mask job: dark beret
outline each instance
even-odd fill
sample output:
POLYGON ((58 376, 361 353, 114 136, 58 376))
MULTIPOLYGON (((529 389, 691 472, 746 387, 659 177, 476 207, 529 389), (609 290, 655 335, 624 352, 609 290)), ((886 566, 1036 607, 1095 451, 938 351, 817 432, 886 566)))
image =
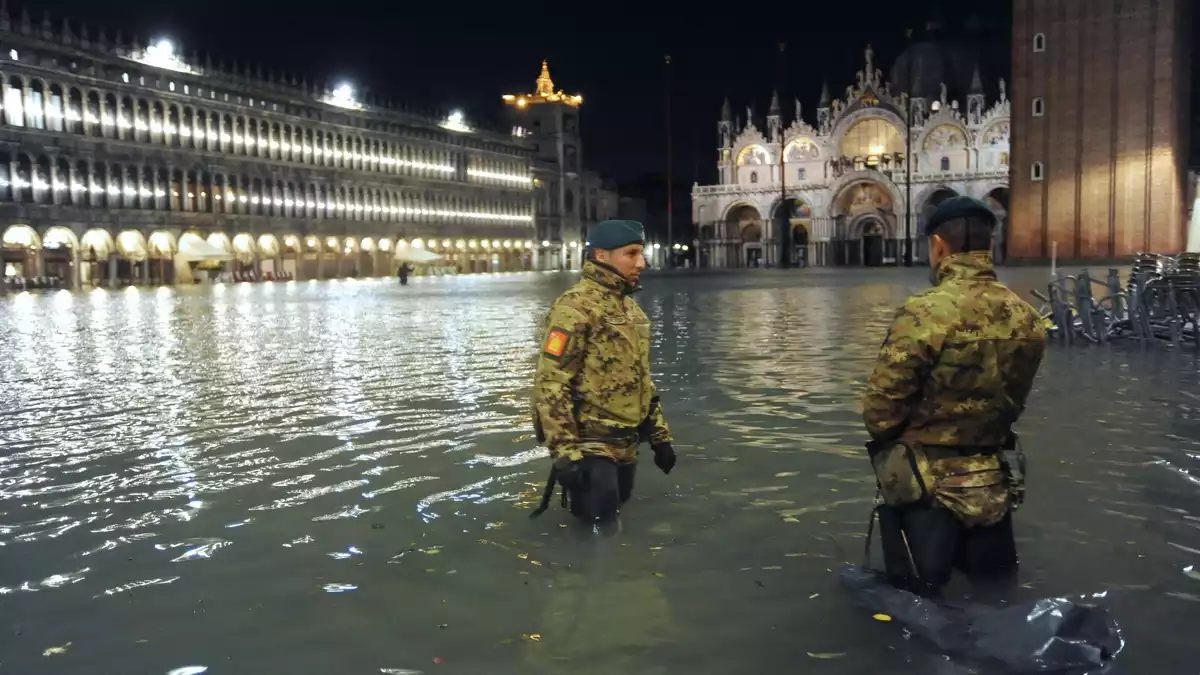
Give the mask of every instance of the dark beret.
POLYGON ((996 218, 994 213, 985 203, 980 200, 966 196, 957 196, 946 200, 938 205, 927 221, 924 230, 926 236, 931 236, 937 228, 949 221, 962 218, 979 218, 994 228, 996 224, 996 218))
POLYGON ((612 250, 632 244, 645 244, 645 238, 643 225, 637 221, 627 220, 607 220, 597 224, 588 235, 589 246, 593 249, 612 250))

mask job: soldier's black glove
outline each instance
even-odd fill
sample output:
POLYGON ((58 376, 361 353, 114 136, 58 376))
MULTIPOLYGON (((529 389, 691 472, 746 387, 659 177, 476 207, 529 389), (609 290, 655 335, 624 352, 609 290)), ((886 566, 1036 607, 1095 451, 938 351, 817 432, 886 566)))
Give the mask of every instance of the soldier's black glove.
POLYGON ((654 453, 654 462, 659 469, 665 474, 669 474, 676 463, 676 455, 670 442, 658 444, 652 444, 651 448, 654 453))
POLYGON ((555 474, 557 482, 567 490, 573 490, 581 488, 585 485, 586 479, 586 475, 582 461, 577 460, 560 464, 556 462, 556 469, 555 474))

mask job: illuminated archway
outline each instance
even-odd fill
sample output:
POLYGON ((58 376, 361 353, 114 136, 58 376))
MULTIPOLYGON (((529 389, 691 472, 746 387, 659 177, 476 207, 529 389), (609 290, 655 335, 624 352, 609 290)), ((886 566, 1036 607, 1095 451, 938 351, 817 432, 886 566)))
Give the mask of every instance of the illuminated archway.
POLYGON ((177 243, 173 234, 164 230, 158 230, 151 233, 147 243, 149 259, 157 261, 157 264, 151 264, 150 269, 152 277, 152 282, 165 285, 173 284, 176 277, 175 272, 174 257, 178 250, 177 243))
POLYGON ((239 264, 243 268, 252 266, 257 250, 255 241, 252 235, 245 233, 238 233, 232 241, 232 246, 235 259, 239 264))
POLYGON ((208 244, 227 253, 234 253, 230 239, 224 232, 214 232, 209 234, 206 240, 208 244))
POLYGON ((2 265, 0 269, 4 277, 12 276, 17 277, 33 278, 42 275, 37 265, 38 253, 42 243, 35 230, 27 225, 13 225, 6 229, 0 238, 0 261, 2 265))
POLYGON ((3 247, 7 249, 26 249, 35 250, 41 248, 41 241, 36 232, 33 228, 26 225, 12 225, 3 232, 2 239, 3 247))
POLYGON ((112 235, 108 231, 101 229, 92 229, 85 232, 81 240, 81 254, 86 258, 97 261, 107 259, 116 249, 112 235))
POLYGON ((136 263, 140 263, 147 260, 148 253, 145 236, 140 231, 132 230, 124 230, 117 235, 116 242, 117 251, 123 259, 136 263))

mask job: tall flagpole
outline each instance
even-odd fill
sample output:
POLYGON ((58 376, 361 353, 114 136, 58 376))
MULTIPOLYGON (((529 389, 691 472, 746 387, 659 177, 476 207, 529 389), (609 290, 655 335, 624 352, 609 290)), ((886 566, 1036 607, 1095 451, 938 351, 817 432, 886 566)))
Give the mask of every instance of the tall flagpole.
POLYGON ((671 55, 665 55, 665 99, 666 133, 667 213, 667 239, 665 246, 667 252, 668 268, 672 268, 674 263, 673 252, 673 204, 672 143, 671 86, 670 73, 671 55))

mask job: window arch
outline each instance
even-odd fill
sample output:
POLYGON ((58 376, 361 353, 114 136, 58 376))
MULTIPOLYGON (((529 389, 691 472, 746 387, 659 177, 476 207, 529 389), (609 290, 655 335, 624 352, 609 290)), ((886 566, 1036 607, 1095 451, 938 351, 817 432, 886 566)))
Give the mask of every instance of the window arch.
POLYGON ((1034 35, 1033 42, 1033 48, 1035 52, 1044 52, 1046 49, 1046 37, 1044 33, 1038 33, 1034 35))
POLYGON ((1032 104, 1032 113, 1034 117, 1042 117, 1044 114, 1045 103, 1043 98, 1039 97, 1034 97, 1032 104))
POLYGON ((1040 162, 1034 162, 1031 168, 1031 180, 1036 181, 1042 181, 1044 177, 1044 165, 1040 162))
POLYGON ((940 167, 941 171, 946 172, 950 171, 950 157, 943 156, 940 160, 940 167))
POLYGON ((758 181, 758 172, 754 171, 750 173, 750 182, 753 183, 757 183, 758 181))

